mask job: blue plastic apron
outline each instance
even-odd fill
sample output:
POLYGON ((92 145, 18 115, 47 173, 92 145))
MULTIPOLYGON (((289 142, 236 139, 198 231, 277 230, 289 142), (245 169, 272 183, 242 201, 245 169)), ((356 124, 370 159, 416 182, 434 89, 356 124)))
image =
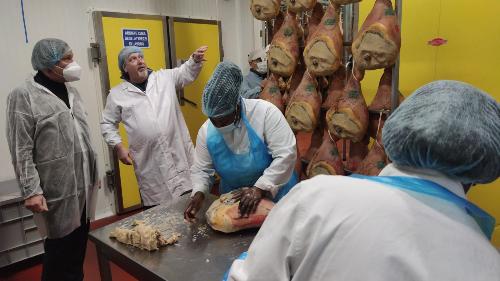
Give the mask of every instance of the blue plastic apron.
POLYGON ((351 177, 369 180, 385 184, 386 186, 404 190, 408 190, 437 197, 445 200, 454 204, 460 208, 464 209, 477 223, 482 231, 490 240, 495 226, 495 218, 484 211, 474 204, 459 196, 438 184, 431 181, 412 177, 392 176, 368 176, 356 174, 352 174, 351 177))
MULTIPOLYGON (((210 121, 207 130, 207 147, 216 171, 222 179, 219 188, 220 195, 242 187, 252 187, 263 174, 264 170, 268 168, 273 160, 271 156, 268 152, 267 146, 255 132, 251 127, 242 109, 241 112, 241 119, 246 127, 249 140, 249 149, 248 153, 238 154, 233 153, 227 145, 221 133, 220 134, 210 121)), ((288 193, 298 182, 298 176, 294 171, 288 183, 280 188, 278 193, 272 201, 276 202, 288 193)))

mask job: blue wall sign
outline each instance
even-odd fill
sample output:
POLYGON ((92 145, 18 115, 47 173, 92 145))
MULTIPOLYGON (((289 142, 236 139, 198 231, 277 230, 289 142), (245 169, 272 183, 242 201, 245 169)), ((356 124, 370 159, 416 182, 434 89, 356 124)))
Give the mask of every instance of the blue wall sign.
POLYGON ((146 29, 123 29, 122 32, 123 43, 124 47, 131 46, 136 46, 142 48, 149 48, 149 37, 148 30, 146 29))

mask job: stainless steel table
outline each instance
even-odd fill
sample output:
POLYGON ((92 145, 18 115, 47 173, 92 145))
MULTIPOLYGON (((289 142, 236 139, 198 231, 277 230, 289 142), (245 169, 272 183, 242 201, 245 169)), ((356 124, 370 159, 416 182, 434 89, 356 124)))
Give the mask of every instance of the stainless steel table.
POLYGON ((210 197, 211 200, 205 200, 204 208, 198 214, 199 221, 194 224, 186 224, 183 219, 183 212, 189 196, 185 195, 181 201, 175 204, 168 206, 161 205, 142 212, 93 231, 89 235, 89 239, 94 242, 96 246, 101 278, 102 281, 112 280, 109 261, 113 262, 132 275, 140 280, 197 281, 221 280, 224 273, 229 267, 233 260, 242 252, 247 250, 257 231, 258 230, 247 230, 231 234, 226 234, 214 231, 206 223, 204 216, 206 210, 215 197, 210 197), (128 226, 135 220, 144 220, 158 227, 162 233, 167 234, 173 229, 182 235, 177 244, 164 247, 157 251, 150 252, 126 245, 109 238, 109 232, 118 226, 128 226))

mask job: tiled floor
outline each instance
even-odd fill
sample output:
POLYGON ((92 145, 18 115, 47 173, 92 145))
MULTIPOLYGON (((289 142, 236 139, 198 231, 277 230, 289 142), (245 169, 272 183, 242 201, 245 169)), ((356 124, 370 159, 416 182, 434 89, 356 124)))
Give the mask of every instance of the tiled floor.
MULTIPOLYGON (((41 263, 41 257, 37 257, 30 260, 0 270, 0 281, 25 281, 40 280, 42 268, 41 263)), ((101 280, 100 278, 96 252, 95 245, 89 241, 87 245, 87 250, 84 265, 84 281, 97 281, 101 280)), ((137 280, 123 270, 119 267, 111 263, 111 267, 113 280, 128 281, 137 280)), ((97 221, 92 223, 91 228, 95 229, 103 226, 126 217, 138 212, 139 211, 131 212, 125 215, 115 216, 97 221)))

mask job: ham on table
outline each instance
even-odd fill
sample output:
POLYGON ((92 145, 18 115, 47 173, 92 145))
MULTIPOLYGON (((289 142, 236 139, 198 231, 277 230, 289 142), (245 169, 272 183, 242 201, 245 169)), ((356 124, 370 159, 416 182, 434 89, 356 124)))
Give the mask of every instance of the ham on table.
POLYGON ((340 10, 338 5, 332 5, 330 4, 326 10, 320 24, 319 24, 314 32, 308 40, 303 53, 304 59, 308 70, 315 76, 325 76, 332 75, 337 70, 341 63, 343 44, 343 40, 340 28, 340 10))
POLYGON ((215 230, 226 233, 230 233, 245 229, 253 228, 257 228, 261 226, 274 204, 271 200, 263 198, 258 204, 256 212, 247 217, 240 217, 238 206, 239 206, 239 201, 232 200, 233 194, 231 193, 227 193, 222 195, 212 203, 212 204, 206 212, 207 223, 215 230))

